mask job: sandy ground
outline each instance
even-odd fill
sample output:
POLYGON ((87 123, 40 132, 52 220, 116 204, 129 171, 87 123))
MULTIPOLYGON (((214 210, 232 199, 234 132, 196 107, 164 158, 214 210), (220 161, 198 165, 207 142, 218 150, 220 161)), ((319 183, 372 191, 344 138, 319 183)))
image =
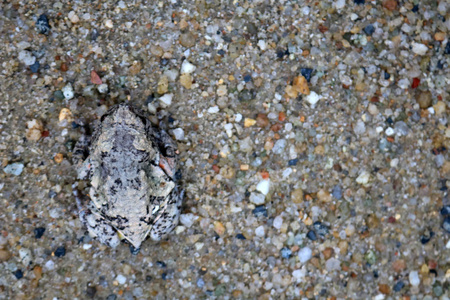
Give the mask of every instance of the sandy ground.
MULTIPOLYGON (((449 97, 450 87, 450 5, 444 1, 387 0, 289 1, 260 0, 250 1, 63 1, 0 1, 0 26, 2 41, 0 48, 0 151, 2 162, 0 180, 0 299, 396 299, 449 299, 450 281, 450 156, 449 97), (186 191, 180 225, 162 243, 145 242, 139 255, 132 255, 125 243, 112 250, 88 236, 78 218, 72 187, 76 182, 76 171, 71 160, 74 143, 110 106, 127 100, 149 113, 154 124, 162 121, 176 139, 180 150, 181 187, 186 191)), ((78 188, 85 193, 86 182, 78 182, 78 188)))

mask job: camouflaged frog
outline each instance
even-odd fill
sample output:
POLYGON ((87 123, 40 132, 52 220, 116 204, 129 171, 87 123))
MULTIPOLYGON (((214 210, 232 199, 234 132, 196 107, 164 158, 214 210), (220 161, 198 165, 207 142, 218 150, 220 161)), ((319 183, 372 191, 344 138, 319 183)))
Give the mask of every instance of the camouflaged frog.
MULTIPOLYGON (((156 129, 142 113, 127 103, 122 103, 111 108, 106 114, 102 116, 93 133, 92 138, 82 137, 75 147, 73 159, 78 160, 78 179, 87 179, 90 183, 89 196, 91 200, 86 207, 80 207, 80 219, 86 226, 90 234, 106 245, 115 247, 119 244, 121 239, 127 240, 131 245, 132 252, 138 252, 142 242, 149 236, 153 241, 158 241, 173 230, 178 222, 182 198, 175 181, 176 166, 178 151, 175 143, 165 131, 156 129)), ((79 207, 82 202, 76 196, 79 207)))

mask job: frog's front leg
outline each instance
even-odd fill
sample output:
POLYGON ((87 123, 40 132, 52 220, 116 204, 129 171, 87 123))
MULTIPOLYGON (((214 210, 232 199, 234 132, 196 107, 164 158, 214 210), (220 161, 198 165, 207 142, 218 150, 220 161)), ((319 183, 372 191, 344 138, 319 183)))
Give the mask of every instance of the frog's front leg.
POLYGON ((175 189, 168 195, 167 203, 158 213, 157 211, 157 216, 149 234, 150 238, 155 241, 159 241, 163 237, 169 233, 177 226, 180 214, 182 202, 184 191, 179 192, 177 188, 173 188, 175 189))

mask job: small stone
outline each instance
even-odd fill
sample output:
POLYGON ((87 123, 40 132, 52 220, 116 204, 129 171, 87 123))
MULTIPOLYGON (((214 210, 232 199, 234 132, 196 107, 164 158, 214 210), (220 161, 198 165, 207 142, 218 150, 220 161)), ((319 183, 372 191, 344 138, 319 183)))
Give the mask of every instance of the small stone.
POLYGON ((244 121, 244 127, 247 127, 245 128, 253 126, 256 122, 256 120, 248 118, 245 118, 244 121))
POLYGON ((61 257, 65 256, 66 252, 66 250, 64 246, 61 246, 59 247, 55 250, 54 255, 57 257, 61 257))
POLYGON ((267 45, 265 41, 263 40, 259 40, 257 44, 258 46, 261 50, 261 51, 265 51, 267 49, 267 45))
POLYGON ((227 95, 227 89, 226 85, 219 85, 217 91, 217 95, 219 96, 223 96, 227 95))
POLYGON ((14 272, 13 273, 16 278, 16 279, 20 280, 19 279, 23 278, 23 272, 19 269, 14 272))
POLYGON ((329 247, 325 248, 322 252, 323 256, 324 254, 324 259, 327 260, 333 256, 334 254, 334 249, 332 247, 329 247))
POLYGON ((439 101, 434 105, 433 106, 436 115, 439 116, 445 113, 446 111, 446 105, 444 101, 439 101))
POLYGON ((371 36, 375 31, 375 27, 371 24, 368 24, 368 25, 363 28, 365 29, 363 29, 366 34, 367 35, 371 36))
POLYGON ((310 93, 306 78, 304 76, 300 75, 300 76, 295 77, 293 81, 293 87, 297 92, 302 94, 305 95, 309 95, 310 93))
POLYGON ((179 41, 182 46, 188 48, 193 47, 195 44, 195 37, 191 32, 187 32, 182 34, 181 33, 179 41))
POLYGON ((396 10, 397 8, 397 0, 386 0, 384 1, 383 2, 383 7, 384 7, 389 10, 392 11, 396 10))
POLYGON ((337 186, 334 186, 332 191, 332 195, 335 199, 340 200, 342 197, 342 187, 339 185, 335 185, 337 186))
POLYGON ((421 281, 419 277, 419 275, 417 271, 411 271, 409 274, 409 280, 411 285, 414 286, 419 286, 419 285, 421 281))
POLYGON ((127 279, 126 277, 120 274, 116 277, 117 282, 122 285, 126 283, 127 279))
POLYGON ((294 190, 291 193, 291 199, 293 203, 299 204, 303 202, 303 190, 299 188, 294 190))
POLYGON ((138 74, 142 69, 142 63, 139 61, 134 61, 132 65, 132 66, 129 67, 128 71, 130 75, 134 76, 138 74))
POLYGON ((43 235, 45 231, 45 228, 43 227, 37 227, 39 228, 35 228, 34 231, 35 237, 36 239, 40 239, 43 235))
POLYGON ((329 271, 339 270, 341 269, 340 262, 341 264, 340 260, 339 260, 335 258, 331 258, 326 261, 325 266, 328 272, 329 271))
POLYGON ((220 236, 224 235, 224 234, 226 230, 224 226, 221 222, 217 221, 215 221, 214 224, 214 231, 220 236))
POLYGON ((219 108, 218 106, 215 106, 211 107, 206 111, 211 114, 215 114, 219 112, 219 108))
POLYGON ((430 107, 432 103, 432 95, 430 91, 423 91, 425 92, 420 92, 419 96, 417 97, 417 101, 421 109, 426 109, 430 107))
POLYGON ((74 24, 79 22, 79 18, 74 11, 70 11, 68 15, 69 20, 73 23, 74 23, 74 24))
POLYGON ((292 253, 292 252, 289 248, 285 247, 283 247, 280 251, 280 253, 282 257, 282 258, 289 259, 291 257, 292 253))
POLYGON ((8 250, 4 250, 0 249, 0 263, 2 263, 9 260, 12 256, 12 255, 8 250))
POLYGON ((450 216, 448 216, 444 219, 443 224, 443 226, 442 224, 444 230, 448 233, 450 233, 450 216))
POLYGON ((102 94, 106 93, 108 90, 108 85, 105 83, 101 84, 97 87, 98 92, 102 94))
POLYGON ((255 232, 256 236, 260 237, 264 237, 265 235, 264 225, 263 227, 262 225, 258 227, 255 230, 255 232))
POLYGON ((192 82, 193 80, 191 75, 189 74, 182 74, 180 77, 180 83, 183 87, 187 89, 191 89, 192 87, 192 82))
MULTIPOLYGON (((427 53, 428 47, 425 45, 420 43, 412 42, 412 50, 415 54, 423 56, 424 55, 427 53)), ((397 1, 393 0, 391 0, 395 2, 397 1)))
POLYGON ((380 292, 385 295, 389 295, 391 291, 390 292, 390 287, 386 284, 379 284, 378 287, 380 292))
POLYGON ((198 217, 191 213, 186 213, 188 214, 181 214, 180 217, 180 223, 189 228, 190 228, 198 217))
POLYGON ((322 189, 318 191, 317 196, 319 200, 319 201, 324 202, 331 202, 332 198, 329 192, 322 189))
POLYGON ((26 65, 29 66, 33 65, 36 61, 36 57, 32 55, 33 54, 29 51, 27 50, 23 50, 19 52, 18 59, 26 65))
POLYGON ((385 130, 385 134, 388 136, 391 136, 395 134, 395 132, 393 128, 389 127, 385 130))
POLYGON ((177 128, 173 130, 173 134, 174 134, 176 140, 184 140, 184 130, 180 128, 177 128))
POLYGON ((273 222, 274 229, 275 228, 279 230, 282 227, 283 223, 283 218, 280 216, 276 216, 273 222))
POLYGON ((270 180, 262 180, 257 184, 256 189, 258 191, 264 195, 267 195, 269 191, 270 185, 270 180))
POLYGON ((195 66, 188 61, 189 60, 184 60, 181 66, 180 74, 190 74, 196 70, 196 66, 195 66))
POLYGON ((251 202, 257 205, 261 205, 265 203, 265 196, 262 194, 254 192, 253 191, 250 195, 249 199, 250 201, 251 202))
POLYGON ((447 35, 443 32, 437 32, 436 34, 435 32, 434 39, 437 41, 441 42, 445 40, 446 36, 447 35))
POLYGON ((257 125, 262 128, 268 126, 269 124, 269 120, 266 114, 260 113, 257 116, 256 121, 257 125))
POLYGON ((163 95, 163 96, 159 98, 159 100, 161 103, 162 107, 167 108, 165 107, 169 107, 172 103, 173 94, 167 94, 163 95))
POLYGON ((104 23, 105 27, 110 28, 110 29, 114 27, 113 23, 111 19, 106 19, 104 23))
POLYGON ((307 233, 307 237, 311 240, 313 241, 317 240, 317 236, 315 232, 312 230, 311 230, 307 233))
POLYGON ((45 14, 41 14, 35 24, 37 31, 41 34, 43 34, 48 35, 50 31, 50 27, 49 23, 48 18, 45 14))
POLYGON ((59 164, 60 163, 63 161, 63 154, 61 153, 57 153, 54 158, 54 161, 59 164))
POLYGON ((399 281, 394 285, 393 290, 396 292, 402 291, 401 290, 405 285, 403 281, 399 281))
POLYGON ((368 171, 363 171, 363 173, 362 171, 358 177, 357 176, 356 182, 363 185, 367 185, 370 179, 370 173, 366 172, 368 171))
POLYGON ((298 256, 301 263, 303 264, 310 260, 312 256, 312 251, 309 247, 305 247, 301 249, 300 249, 298 253, 298 256))
POLYGON ((254 217, 258 217, 262 216, 267 217, 268 215, 266 207, 263 205, 259 205, 261 206, 256 206, 255 209, 252 210, 252 213, 256 216, 254 217))
POLYGON ((36 61, 33 65, 29 66, 31 72, 34 73, 38 73, 39 71, 40 65, 39 61, 36 60, 36 61))
POLYGON ((197 283, 196 283, 198 288, 203 288, 205 284, 204 280, 201 278, 200 277, 197 281, 197 283))
POLYGON ((274 154, 279 154, 283 153, 283 152, 285 148, 287 143, 285 139, 279 139, 281 140, 277 140, 272 150, 274 154))
POLYGON ((102 83, 102 81, 98 74, 93 70, 92 70, 90 74, 90 79, 91 83, 99 85, 103 84, 102 83))
POLYGON ((313 91, 311 91, 309 95, 306 98, 306 100, 313 108, 315 105, 322 97, 318 95, 318 94, 313 91))
POLYGON ((62 108, 59 114, 59 121, 67 120, 69 122, 73 121, 73 116, 71 111, 67 108, 62 108))
POLYGON ((24 168, 24 164, 20 163, 11 163, 13 164, 9 164, 3 169, 5 173, 10 174, 17 176, 19 176, 22 172, 24 168))
POLYGON ((74 92, 71 84, 69 83, 61 89, 66 100, 69 100, 73 98, 74 96, 74 92))

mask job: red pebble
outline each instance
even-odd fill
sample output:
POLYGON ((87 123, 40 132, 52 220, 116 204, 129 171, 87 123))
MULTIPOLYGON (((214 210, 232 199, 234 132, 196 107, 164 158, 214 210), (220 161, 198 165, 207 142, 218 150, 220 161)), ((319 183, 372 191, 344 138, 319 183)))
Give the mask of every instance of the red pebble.
POLYGON ((412 83, 411 88, 416 88, 418 87, 420 83, 420 79, 418 78, 413 78, 413 82, 412 83))

